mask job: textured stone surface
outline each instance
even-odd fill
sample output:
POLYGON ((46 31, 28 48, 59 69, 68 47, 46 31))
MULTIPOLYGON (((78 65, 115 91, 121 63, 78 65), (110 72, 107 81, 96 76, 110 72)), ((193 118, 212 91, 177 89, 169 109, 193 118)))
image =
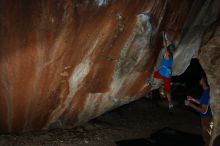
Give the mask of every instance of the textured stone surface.
POLYGON ((176 74, 183 72, 193 54, 196 54, 197 48, 188 47, 186 51, 183 44, 191 44, 188 39, 183 39, 194 34, 192 30, 203 28, 202 31, 197 31, 194 40, 200 39, 202 32, 215 21, 219 13, 218 5, 216 4, 218 0, 210 1, 182 0, 178 1, 174 0, 167 1, 161 0, 148 0, 144 1, 140 0, 84 0, 86 1, 77 0, 73 1, 69 0, 62 1, 56 0, 24 0, 16 1, 0 0, 0 112, 1 116, 0 127, 0 132, 25 131, 43 129, 47 129, 51 124, 63 128, 72 127, 98 116, 107 111, 137 99, 141 97, 148 89, 143 89, 145 80, 150 76, 157 59, 162 43, 161 31, 166 30, 174 40, 175 43, 183 46, 178 48, 175 60, 178 68, 175 69, 176 74), (204 21, 205 25, 200 27, 202 20, 200 20, 206 13, 214 16, 210 20, 204 21), (183 55, 186 59, 182 61, 178 54, 183 55), (196 24, 191 27, 191 23, 196 24))
POLYGON ((176 61, 174 63, 174 67, 173 74, 175 75, 179 75, 183 73, 189 65, 192 57, 197 57, 199 49, 200 49, 202 37, 207 28, 217 20, 219 16, 220 2, 216 0, 215 1, 209 0, 205 0, 207 1, 195 1, 194 6, 190 13, 192 15, 189 15, 186 21, 183 31, 183 33, 181 41, 178 46, 178 50, 175 52, 174 57, 176 61))
POLYGON ((200 61, 207 74, 208 79, 211 87, 211 96, 212 98, 211 103, 214 116, 214 127, 213 140, 218 136, 220 135, 220 116, 219 118, 220 112, 220 75, 219 77, 220 71, 220 23, 218 22, 210 29, 209 29, 205 38, 205 43, 203 47, 202 46, 201 51, 199 55, 200 61))

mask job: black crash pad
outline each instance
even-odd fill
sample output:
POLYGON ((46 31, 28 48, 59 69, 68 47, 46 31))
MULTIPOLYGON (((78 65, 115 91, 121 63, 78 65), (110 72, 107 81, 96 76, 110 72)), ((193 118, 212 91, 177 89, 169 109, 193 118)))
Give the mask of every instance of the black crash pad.
POLYGON ((201 135, 194 134, 181 131, 166 127, 154 133, 148 138, 133 139, 118 141, 116 142, 117 146, 204 146, 204 143, 201 135))

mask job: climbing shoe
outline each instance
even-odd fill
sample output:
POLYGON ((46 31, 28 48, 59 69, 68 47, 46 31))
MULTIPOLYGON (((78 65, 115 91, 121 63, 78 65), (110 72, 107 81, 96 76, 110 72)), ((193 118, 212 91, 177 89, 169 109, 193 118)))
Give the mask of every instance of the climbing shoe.
POLYGON ((148 86, 152 86, 153 82, 153 79, 151 77, 149 78, 145 81, 145 85, 148 86))

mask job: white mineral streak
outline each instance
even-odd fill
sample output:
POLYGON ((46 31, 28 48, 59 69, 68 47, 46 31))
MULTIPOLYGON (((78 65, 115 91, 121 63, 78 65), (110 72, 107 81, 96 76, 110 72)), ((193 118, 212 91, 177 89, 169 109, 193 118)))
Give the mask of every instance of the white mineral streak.
MULTIPOLYGON (((63 28, 56 40, 54 44, 51 48, 53 51, 48 58, 45 57, 46 51, 49 48, 46 48, 47 44, 46 42, 42 42, 41 40, 43 36, 40 34, 43 32, 39 31, 37 34, 37 41, 38 43, 36 48, 38 53, 37 53, 39 60, 37 64, 36 69, 37 78, 33 81, 33 85, 35 85, 33 95, 40 95, 39 87, 37 87, 41 84, 39 83, 40 79, 38 78, 42 77, 40 75, 45 68, 49 66, 48 65, 52 64, 59 59, 62 54, 59 51, 61 47, 62 46, 66 46, 63 44, 63 40, 65 40, 68 29, 67 30, 69 23, 66 23, 63 27, 63 28)), ((32 120, 29 119, 31 109, 35 103, 30 98, 30 104, 29 104, 27 109, 28 109, 25 115, 25 123, 23 129, 27 129, 32 120)), ((42 17, 41 19, 42 19, 39 27, 44 27, 44 19, 46 19, 46 17, 42 17)), ((66 77, 66 74, 61 74, 62 76, 65 75, 66 77)), ((47 10, 43 10, 45 11, 47 10)), ((43 12, 45 13, 47 12, 43 12)))
MULTIPOLYGON (((123 48, 121 52, 120 58, 116 66, 115 72, 113 76, 113 80, 111 84, 108 92, 106 93, 89 94, 87 98, 86 103, 82 112, 78 116, 78 121, 74 124, 80 123, 89 119, 91 115, 96 116, 101 114, 109 110, 136 99, 138 97, 128 97, 130 96, 125 97, 127 92, 130 90, 131 85, 135 82, 139 75, 140 74, 132 70, 143 57, 147 57, 142 54, 146 54, 146 51, 148 51, 148 43, 149 43, 152 31, 152 27, 149 21, 150 19, 149 14, 143 13, 137 16, 137 24, 127 42, 123 48), (136 63, 130 67, 131 72, 124 75, 120 77, 120 68, 123 64, 124 58, 129 53, 131 49, 135 50, 137 47, 137 54, 139 54, 136 63), (98 104, 102 104, 102 106, 97 105, 96 100, 100 97, 101 94, 102 102, 98 104), (99 107, 97 110, 97 114, 93 115, 94 111, 97 106, 99 107), (140 37, 135 37, 138 35, 140 37)), ((96 47, 100 41, 98 38, 95 44, 90 50, 90 51, 83 60, 76 68, 69 81, 70 92, 63 104, 59 104, 59 106, 54 110, 49 119, 46 126, 56 121, 69 106, 75 94, 80 87, 80 84, 83 80, 90 70, 90 55, 96 47)), ((100 5, 108 3, 106 1, 100 1, 100 5)))
POLYGON ((79 120, 74 124, 77 125, 87 121, 92 118, 94 118, 110 110, 120 106, 124 104, 128 103, 136 99, 138 97, 132 97, 124 95, 130 90, 131 90, 131 86, 128 86, 134 83, 138 77, 139 75, 139 73, 130 74, 130 75, 122 77, 123 78, 118 78, 116 71, 114 74, 112 83, 111 83, 109 91, 105 93, 103 93, 89 94, 86 98, 86 103, 83 108, 84 108, 79 114, 77 119, 79 120), (98 98, 102 98, 101 102, 97 102, 98 100, 98 98))
POLYGON ((142 13, 138 15, 137 16, 137 21, 135 26, 133 29, 131 34, 123 48, 120 55, 119 61, 117 65, 119 76, 124 73, 126 73, 133 72, 137 67, 141 61, 145 60, 144 63, 150 56, 150 49, 149 45, 150 43, 150 39, 152 35, 153 30, 150 21, 150 16, 146 13, 142 13))
POLYGON ((95 0, 96 4, 100 7, 100 6, 104 6, 108 4, 109 2, 109 0, 95 0))
POLYGON ((98 44, 100 43, 101 39, 99 36, 93 45, 89 50, 88 54, 86 55, 82 61, 74 70, 74 71, 69 80, 69 93, 65 101, 62 102, 64 103, 60 103, 58 107, 54 110, 50 116, 48 121, 45 127, 47 127, 52 123, 59 119, 59 118, 68 107, 70 106, 71 102, 72 101, 75 94, 80 87, 80 84, 89 72, 90 70, 90 57, 92 53, 98 44))
POLYGON ((77 123, 74 124, 81 123, 85 122, 83 121, 88 121, 94 113, 96 109, 97 106, 100 106, 97 104, 102 104, 97 102, 98 98, 103 98, 99 96, 103 94, 102 93, 98 93, 96 94, 89 94, 86 98, 86 102, 84 106, 82 107, 84 108, 83 111, 81 111, 78 115, 78 119, 77 123))
POLYGON ((86 103, 82 112, 79 114, 78 119, 76 125, 82 122, 86 121, 90 119, 98 116, 104 113, 105 112, 132 101, 138 98, 139 97, 133 96, 135 97, 126 96, 126 92, 127 93, 131 90, 132 84, 136 81, 140 74, 140 73, 134 71, 123 75, 122 77, 120 74, 120 69, 123 64, 124 59, 130 51, 130 49, 137 49, 132 47, 138 47, 138 53, 140 57, 140 58, 137 59, 137 63, 144 57, 143 54, 146 51, 148 51, 148 47, 146 47, 149 43, 152 31, 152 27, 150 23, 150 18, 148 14, 144 13, 143 13, 137 16, 137 22, 136 26, 133 30, 133 31, 127 42, 124 46, 121 52, 120 58, 115 68, 115 73, 114 71, 113 79, 111 83, 110 88, 108 92, 104 93, 89 94, 87 98, 86 103), (96 102, 98 98, 102 98, 102 99, 98 106, 96 102), (136 37, 137 35, 141 35, 141 37, 137 38, 136 37), (94 113, 95 108, 96 109, 96 113, 94 113), (89 117, 89 115, 91 116, 92 115, 94 117, 89 117), (135 42, 135 45, 132 44, 135 42), (138 46, 136 45, 139 44, 138 46))
POLYGON ((142 58, 147 58, 151 57, 147 55, 149 55, 149 49, 150 39, 152 35, 153 30, 152 26, 150 22, 150 15, 149 17, 148 13, 142 13, 137 16, 137 25, 139 28, 140 29, 138 33, 141 33, 141 37, 139 37, 139 38, 135 40, 134 45, 135 47, 136 45, 138 50, 139 48, 139 52, 138 55, 139 53, 138 57, 137 62, 138 64, 139 62, 142 58))

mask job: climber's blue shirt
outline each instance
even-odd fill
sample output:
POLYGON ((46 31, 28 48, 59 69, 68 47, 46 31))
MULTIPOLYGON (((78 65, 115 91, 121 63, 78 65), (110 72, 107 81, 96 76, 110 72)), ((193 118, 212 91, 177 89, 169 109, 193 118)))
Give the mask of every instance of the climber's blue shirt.
POLYGON ((163 56, 162 63, 162 64, 159 69, 159 73, 163 76, 167 78, 171 78, 172 74, 171 67, 172 69, 173 61, 173 57, 170 57, 169 60, 166 60, 163 56))
POLYGON ((208 89, 204 91, 200 99, 200 104, 203 105, 208 105, 208 108, 206 112, 204 113, 200 113, 201 118, 205 118, 212 117, 212 112, 210 106, 210 89, 208 89))

